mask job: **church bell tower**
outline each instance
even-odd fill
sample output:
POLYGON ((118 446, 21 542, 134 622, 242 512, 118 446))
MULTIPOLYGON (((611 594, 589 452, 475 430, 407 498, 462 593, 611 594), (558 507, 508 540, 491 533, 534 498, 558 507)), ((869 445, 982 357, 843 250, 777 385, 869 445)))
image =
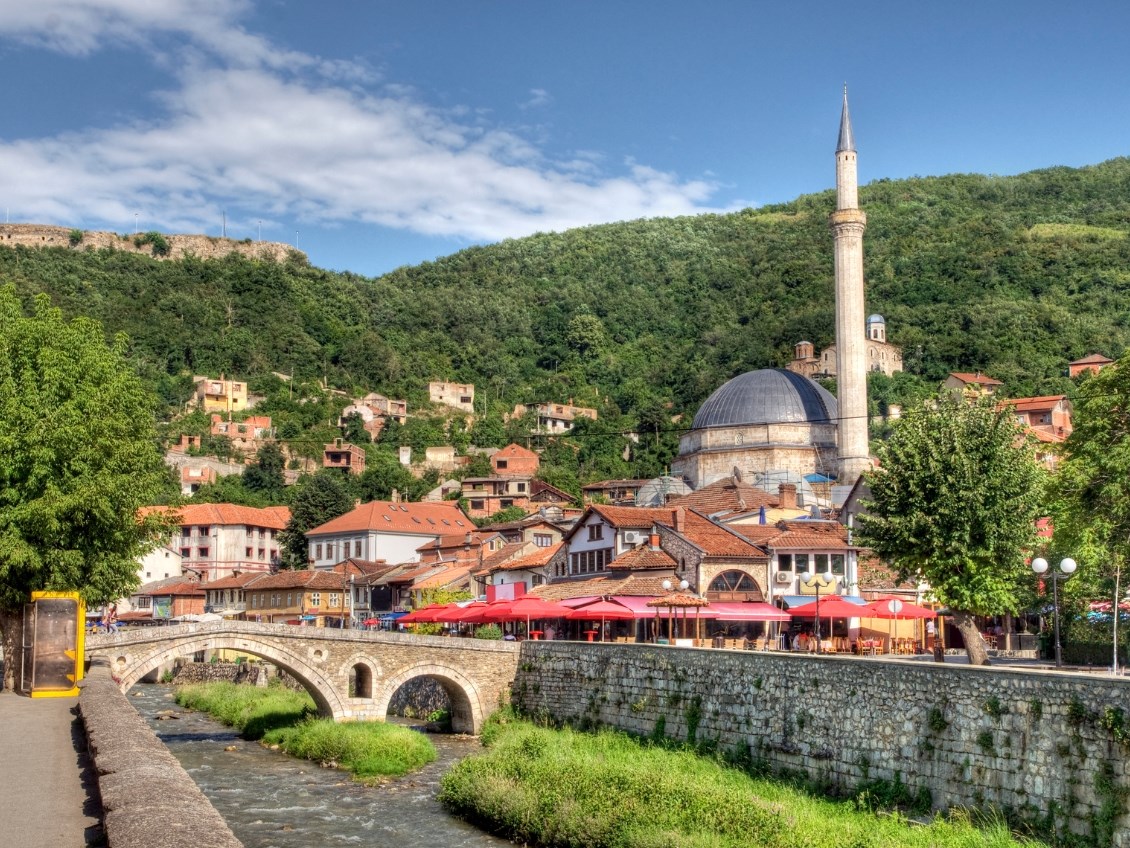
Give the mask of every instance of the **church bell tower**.
POLYGON ((845 84, 836 158, 837 207, 829 219, 834 238, 837 381, 839 415, 838 430, 838 483, 852 485, 870 465, 868 435, 867 384, 863 260, 863 235, 866 225, 866 215, 858 206, 857 156, 848 109, 847 88, 845 84))

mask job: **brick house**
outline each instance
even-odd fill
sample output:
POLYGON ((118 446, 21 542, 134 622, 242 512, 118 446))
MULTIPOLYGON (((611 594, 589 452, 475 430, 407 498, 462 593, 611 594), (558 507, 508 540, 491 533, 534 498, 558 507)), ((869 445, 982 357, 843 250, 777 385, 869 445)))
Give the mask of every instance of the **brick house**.
POLYGON ((1115 363, 1113 360, 1101 354, 1095 353, 1069 363, 1068 370, 1070 378, 1075 378, 1085 373, 1089 373, 1096 374, 1104 368, 1115 363))
POLYGON ((216 412, 229 413, 242 411, 250 407, 246 382, 227 380, 221 375, 219 379, 198 376, 194 377, 196 406, 207 413, 216 412))
POLYGON ((961 372, 951 372, 943 382, 943 388, 959 393, 966 398, 974 399, 984 396, 992 396, 1004 384, 1000 381, 977 372, 973 373, 961 372))
POLYGON ((342 469, 350 474, 359 475, 364 472, 366 464, 366 455, 364 449, 359 446, 346 442, 340 438, 335 438, 332 444, 325 444, 322 464, 324 468, 342 469))

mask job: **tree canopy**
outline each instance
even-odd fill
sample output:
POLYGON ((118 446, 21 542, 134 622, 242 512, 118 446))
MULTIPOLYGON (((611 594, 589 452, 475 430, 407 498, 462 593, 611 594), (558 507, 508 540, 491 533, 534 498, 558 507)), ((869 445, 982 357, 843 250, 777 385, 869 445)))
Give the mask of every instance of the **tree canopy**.
MULTIPOLYGON (((159 515, 140 516, 141 507, 159 502, 167 492, 169 478, 159 452, 154 420, 156 401, 126 362, 127 340, 119 336, 108 346, 102 326, 86 317, 67 321, 44 295, 36 299, 31 314, 25 314, 12 287, 0 288, 0 617, 6 657, 17 657, 22 607, 33 590, 78 591, 88 605, 100 604, 128 594, 138 585, 138 560, 165 530, 159 515)), ((5 665, 5 684, 10 684, 16 663, 5 665)))
POLYGON ((321 471, 309 478, 294 497, 291 509, 291 518, 279 538, 283 564, 288 568, 302 569, 307 566, 309 555, 306 532, 343 514, 353 508, 354 500, 341 472, 335 469, 321 471))
POLYGON ((1130 384, 1130 357, 1124 356, 1115 367, 1108 367, 1085 381, 1075 396, 1073 430, 1063 446, 1063 458, 1052 481, 1052 494, 1055 554, 1076 558, 1081 566, 1078 575, 1064 585, 1067 593, 1090 598, 1103 597, 1112 599, 1125 595, 1125 569, 1130 550, 1130 384))
POLYGON ((1040 508, 1043 471, 1012 415, 986 399, 973 405, 945 392, 932 402, 913 409, 895 423, 889 439, 876 445, 880 466, 865 475, 872 495, 860 517, 859 540, 895 568, 898 578, 927 581, 936 600, 949 607, 966 643, 971 662, 987 662, 987 654, 972 617, 1017 612, 1019 586, 1032 580, 1025 561, 1035 539, 1035 523, 1040 508))

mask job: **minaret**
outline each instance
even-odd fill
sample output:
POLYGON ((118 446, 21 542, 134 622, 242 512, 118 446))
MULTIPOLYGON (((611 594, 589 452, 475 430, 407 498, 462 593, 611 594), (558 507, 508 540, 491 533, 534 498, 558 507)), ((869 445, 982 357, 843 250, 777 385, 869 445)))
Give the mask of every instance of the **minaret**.
POLYGON ((838 483, 852 485, 870 465, 868 437, 863 258, 862 239, 866 224, 866 215, 858 206, 857 157, 848 109, 847 88, 845 84, 836 160, 837 207, 830 220, 834 241, 837 376, 839 420, 838 425, 838 483))

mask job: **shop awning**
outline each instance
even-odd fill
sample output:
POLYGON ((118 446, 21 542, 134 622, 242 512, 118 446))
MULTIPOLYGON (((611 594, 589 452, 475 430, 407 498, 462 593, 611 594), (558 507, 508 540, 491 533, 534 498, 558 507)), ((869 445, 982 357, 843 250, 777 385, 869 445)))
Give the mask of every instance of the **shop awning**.
MULTIPOLYGON (((656 617, 658 607, 648 607, 647 603, 656 599, 652 596, 612 596, 611 600, 624 606, 631 610, 635 615, 635 619, 646 619, 656 617)), ((667 614, 664 609, 663 616, 667 614)))
MULTIPOLYGON (((815 595, 785 595, 779 597, 791 608, 807 604, 814 603, 817 599, 815 595)), ((841 601, 845 601, 860 606, 866 605, 869 602, 859 596, 837 596, 841 601)), ((834 596, 827 594, 823 594, 819 597, 822 602, 827 599, 834 596)), ((866 614, 861 612, 861 616, 866 614)))
POLYGON ((699 613, 700 617, 724 621, 791 621, 791 616, 787 613, 766 603, 754 602, 712 602, 707 607, 703 607, 699 613))

